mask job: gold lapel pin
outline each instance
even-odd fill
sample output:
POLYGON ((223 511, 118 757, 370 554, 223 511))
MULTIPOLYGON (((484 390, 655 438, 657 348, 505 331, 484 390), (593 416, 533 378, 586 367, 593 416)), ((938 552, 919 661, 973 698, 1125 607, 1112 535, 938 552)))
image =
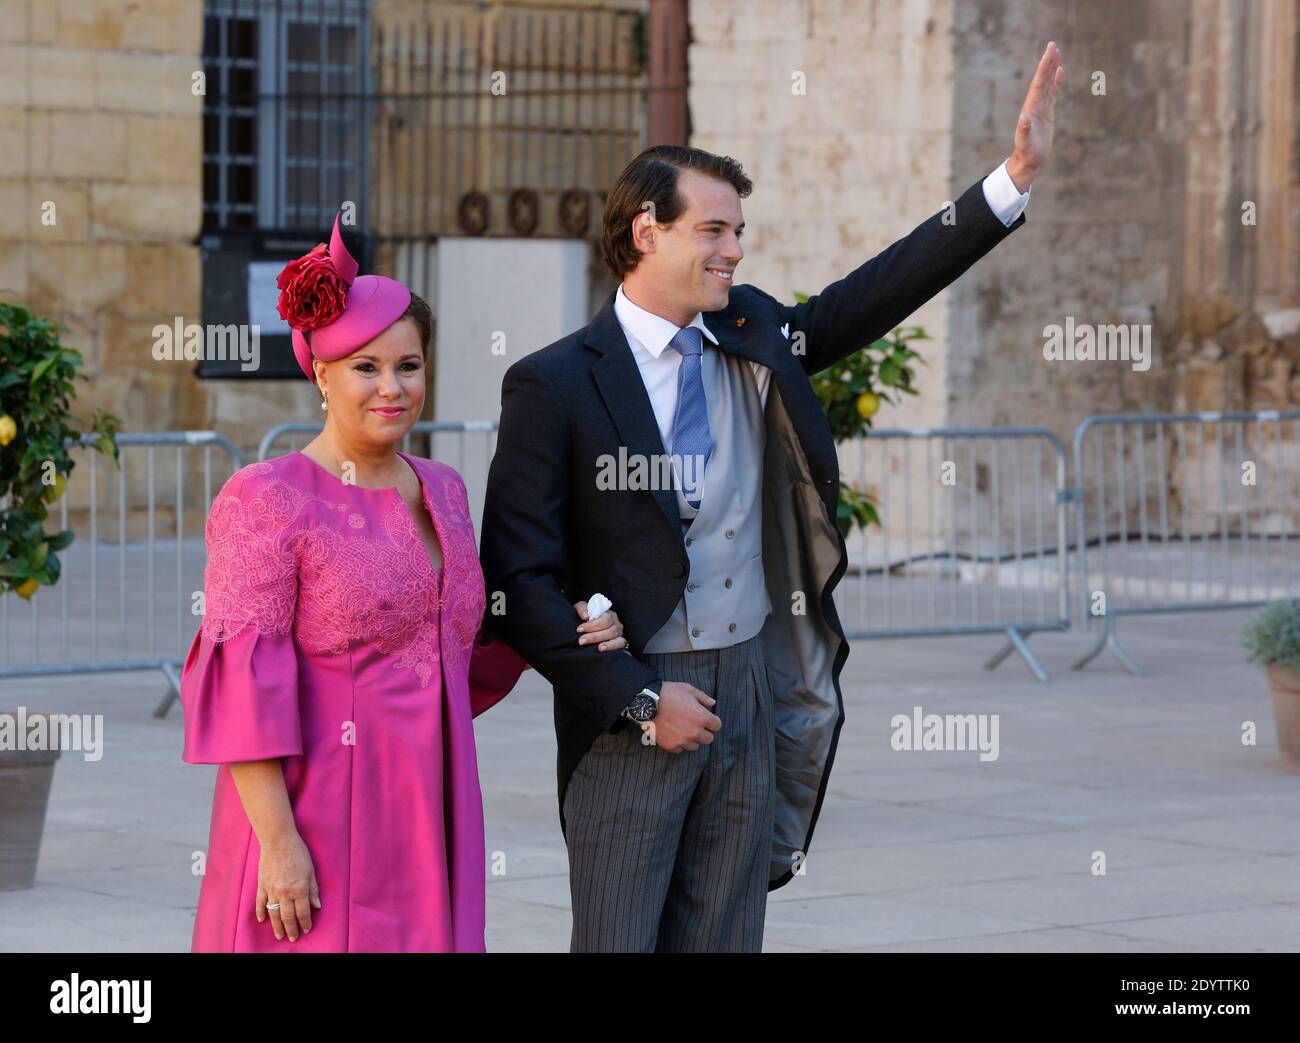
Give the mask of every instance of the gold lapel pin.
POLYGON ((746 321, 745 317, 739 317, 736 322, 737 327, 743 327, 746 321))

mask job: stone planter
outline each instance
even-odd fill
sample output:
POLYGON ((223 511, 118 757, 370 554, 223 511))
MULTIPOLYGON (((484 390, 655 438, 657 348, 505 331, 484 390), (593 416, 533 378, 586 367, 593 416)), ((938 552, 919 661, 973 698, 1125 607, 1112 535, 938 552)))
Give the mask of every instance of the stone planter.
MULTIPOLYGON (((0 891, 28 889, 33 887, 55 764, 60 754, 60 750, 0 750, 0 891)), ((28 710, 29 721, 35 714, 28 710)))
POLYGON ((1300 772, 1300 670, 1273 664, 1268 667, 1267 673, 1274 706, 1280 758, 1285 769, 1300 772))

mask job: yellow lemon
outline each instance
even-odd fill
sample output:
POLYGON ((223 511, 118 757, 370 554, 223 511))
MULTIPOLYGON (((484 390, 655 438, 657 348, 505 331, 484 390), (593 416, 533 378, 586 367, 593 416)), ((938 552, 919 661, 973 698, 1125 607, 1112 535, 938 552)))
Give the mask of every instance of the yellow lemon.
POLYGON ((38 581, 34 578, 30 577, 14 590, 17 594, 25 599, 29 600, 39 587, 38 581))
POLYGON ((871 418, 878 411, 880 400, 876 394, 870 391, 865 391, 858 396, 856 403, 857 410, 861 418, 865 420, 871 418))
POLYGON ((53 502, 62 496, 66 485, 66 480, 65 476, 58 473, 54 485, 47 486, 41 497, 46 502, 53 502))
POLYGON ((0 417, 0 446, 7 446, 17 434, 17 427, 15 421, 9 415, 4 415, 0 417))

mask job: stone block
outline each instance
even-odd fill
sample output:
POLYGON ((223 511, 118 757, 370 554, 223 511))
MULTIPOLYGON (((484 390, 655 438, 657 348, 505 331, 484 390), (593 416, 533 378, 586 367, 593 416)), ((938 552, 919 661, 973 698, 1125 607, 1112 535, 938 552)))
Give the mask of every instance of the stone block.
POLYGON ((110 0, 56 0, 51 6, 57 6, 58 14, 56 42, 62 46, 99 49, 119 49, 125 45, 125 13, 128 5, 110 0))
POLYGON ((44 170, 34 170, 33 173, 73 178, 122 179, 127 175, 127 126, 125 118, 120 114, 100 112, 58 112, 50 114, 48 164, 44 170))
POLYGON ((113 304, 123 296, 126 285, 126 255, 124 246, 113 244, 48 244, 32 242, 28 249, 30 272, 29 295, 33 309, 45 312, 66 311, 84 315, 113 304))
POLYGON ((31 105, 39 108, 89 110, 96 108, 97 51, 86 49, 40 47, 29 49, 28 93, 31 105))
POLYGON ((191 316, 187 321, 197 321, 201 307, 201 262, 198 248, 184 243, 164 244, 131 244, 126 247, 127 281, 122 311, 133 315, 144 313, 172 317, 176 315, 191 316))
POLYGON ((201 69, 201 59, 198 53, 183 55, 164 55, 135 52, 102 52, 95 56, 96 103, 105 110, 163 114, 187 114, 200 118, 202 111, 202 97, 194 95, 191 88, 193 73, 201 69))
POLYGON ((202 182, 202 119, 196 115, 133 115, 127 116, 127 177, 134 183, 167 183, 189 185, 202 182))
POLYGON ((197 180, 189 185, 146 185, 122 183, 95 182, 91 189, 92 228, 95 238, 142 240, 190 239, 196 235, 201 221, 201 184, 197 180))
POLYGON ((203 7, 201 0, 149 0, 149 2, 128 5, 124 16, 125 36, 128 48, 138 50, 198 56, 202 51, 203 7))

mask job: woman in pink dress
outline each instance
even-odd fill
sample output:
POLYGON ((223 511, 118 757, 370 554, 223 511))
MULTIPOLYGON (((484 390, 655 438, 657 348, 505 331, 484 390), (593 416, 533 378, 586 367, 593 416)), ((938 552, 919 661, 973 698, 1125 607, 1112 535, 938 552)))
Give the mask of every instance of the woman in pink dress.
MULTIPOLYGON (((527 663, 482 630, 486 600, 464 481, 452 467, 394 450, 421 412, 431 318, 426 304, 393 279, 358 275, 336 220, 331 241, 288 265, 280 277, 280 311, 293 328, 294 352, 305 373, 319 386, 328 416, 323 432, 299 452, 242 467, 222 486, 208 516, 204 614, 182 670, 185 762, 219 764, 192 947, 197 951, 484 951, 484 824, 471 720, 510 692, 527 663)), ((627 646, 613 612, 575 626, 575 640, 609 652, 627 646)))

